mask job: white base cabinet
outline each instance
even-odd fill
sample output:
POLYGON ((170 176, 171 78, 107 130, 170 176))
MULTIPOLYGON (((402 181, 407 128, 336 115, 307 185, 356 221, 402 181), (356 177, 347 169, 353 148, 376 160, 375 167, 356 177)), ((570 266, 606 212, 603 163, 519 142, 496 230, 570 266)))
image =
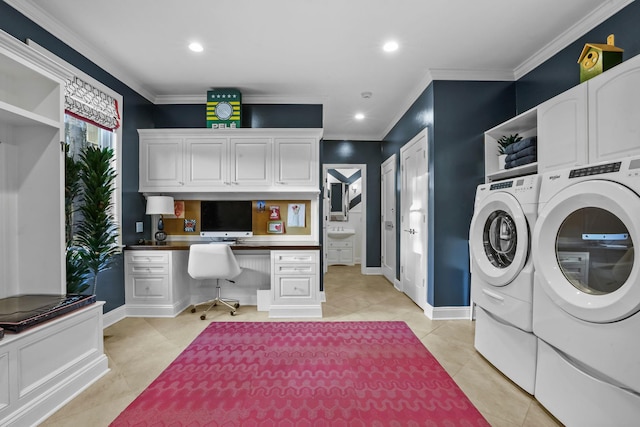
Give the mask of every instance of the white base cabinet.
POLYGON ((328 238, 327 241, 327 260, 326 258, 327 265, 347 265, 351 266, 354 265, 354 237, 349 237, 344 239, 334 239, 328 238))
POLYGON ((315 318, 322 317, 321 299, 319 288, 319 250, 283 250, 271 252, 271 298, 269 312, 269 317, 274 318, 308 317, 315 318))
POLYGON ((188 251, 171 251, 159 250, 139 251, 125 251, 125 299, 127 315, 134 317, 174 317, 190 305, 190 293, 189 278, 183 273, 187 271, 188 251))
POLYGON ((103 331, 102 310, 103 302, 98 302, 16 334, 7 334, 0 342, 0 426, 36 426, 81 392, 108 372, 108 361, 103 350, 103 331))

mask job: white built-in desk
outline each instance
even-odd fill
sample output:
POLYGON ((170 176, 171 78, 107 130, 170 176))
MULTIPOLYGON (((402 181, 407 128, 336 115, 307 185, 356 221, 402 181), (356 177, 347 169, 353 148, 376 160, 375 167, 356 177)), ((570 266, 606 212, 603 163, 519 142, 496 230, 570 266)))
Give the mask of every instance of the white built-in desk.
MULTIPOLYGON (((239 300, 241 305, 258 305, 258 310, 269 311, 269 317, 278 318, 309 317, 322 317, 320 286, 320 245, 313 242, 280 241, 276 242, 247 242, 230 246, 244 272, 235 279, 236 284, 225 286, 223 281, 223 296, 239 300)), ((125 301, 128 316, 152 317, 173 317, 191 305, 215 297, 215 287, 210 282, 193 280, 187 273, 189 247, 193 244, 208 244, 200 241, 186 242, 171 241, 161 244, 149 243, 125 247, 125 301)))

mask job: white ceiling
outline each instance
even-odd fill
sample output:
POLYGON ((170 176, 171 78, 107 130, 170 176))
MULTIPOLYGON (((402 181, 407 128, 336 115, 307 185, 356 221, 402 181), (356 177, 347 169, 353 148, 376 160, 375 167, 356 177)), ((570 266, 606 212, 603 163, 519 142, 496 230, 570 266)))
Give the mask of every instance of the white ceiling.
POLYGON ((4 0, 154 103, 204 103, 209 88, 236 87, 242 92, 244 103, 324 103, 324 139, 381 140, 433 79, 496 80, 517 79, 626 5, 632 0, 308 0, 257 0, 231 1, 196 0, 4 0), (382 51, 383 42, 394 38, 401 46, 392 55, 382 51), (198 55, 186 47, 193 40, 200 41, 206 50, 198 55), (356 112, 363 112, 367 117, 360 122, 353 119, 356 112), (372 98, 364 99, 360 94, 365 91, 372 92, 372 98))

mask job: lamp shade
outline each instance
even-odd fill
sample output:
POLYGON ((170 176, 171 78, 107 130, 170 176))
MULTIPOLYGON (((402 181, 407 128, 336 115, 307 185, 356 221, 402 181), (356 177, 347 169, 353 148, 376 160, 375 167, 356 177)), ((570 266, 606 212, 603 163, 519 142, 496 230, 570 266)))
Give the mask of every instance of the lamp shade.
POLYGON ((147 196, 146 214, 151 215, 157 214, 164 215, 174 214, 174 201, 173 197, 167 196, 147 196))

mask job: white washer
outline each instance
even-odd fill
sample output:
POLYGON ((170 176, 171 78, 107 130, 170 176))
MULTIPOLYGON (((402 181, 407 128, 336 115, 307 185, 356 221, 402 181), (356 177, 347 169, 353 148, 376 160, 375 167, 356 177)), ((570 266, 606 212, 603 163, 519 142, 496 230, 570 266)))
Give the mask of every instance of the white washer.
POLYGON ((535 270, 533 313, 533 331, 539 338, 535 396, 559 420, 568 426, 640 425, 640 254, 635 249, 640 243, 640 156, 622 160, 543 174, 541 183, 539 213, 533 236, 533 254, 535 270))
POLYGON ((526 391, 533 395, 534 390, 537 346, 537 340, 532 331, 532 309, 533 265, 530 254, 530 237, 537 217, 540 176, 530 175, 481 185, 477 188, 473 218, 471 222, 469 239, 471 263, 471 297, 476 306, 475 348, 488 360, 508 377, 526 391))

